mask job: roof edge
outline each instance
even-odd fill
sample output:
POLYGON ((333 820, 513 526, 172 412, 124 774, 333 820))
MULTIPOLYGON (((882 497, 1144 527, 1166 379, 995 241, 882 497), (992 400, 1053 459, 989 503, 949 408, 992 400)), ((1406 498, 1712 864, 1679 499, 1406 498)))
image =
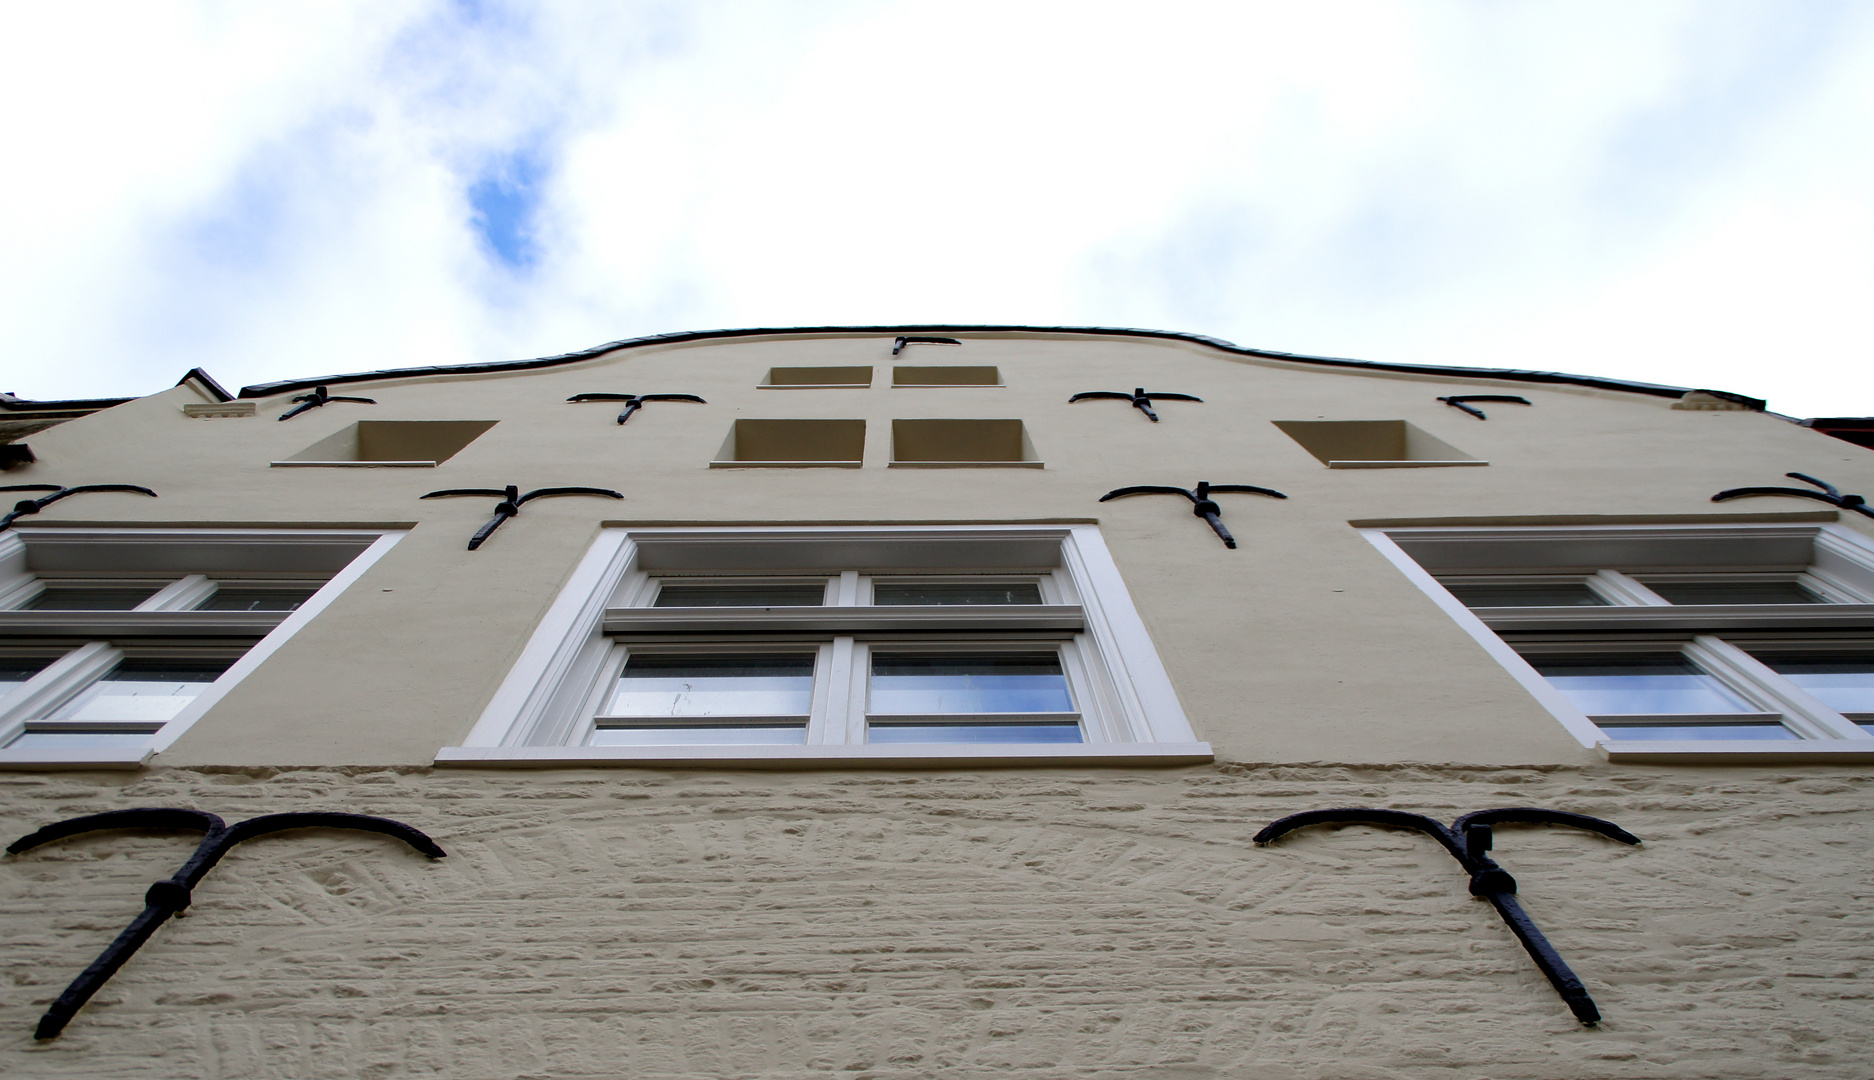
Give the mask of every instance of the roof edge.
MULTIPOLYGON (((1487 378, 1530 383, 1573 385, 1677 399, 1696 389, 1692 388, 1548 371, 1413 364, 1330 357, 1242 347, 1222 339, 1191 333, 1137 328, 955 324, 916 324, 884 326, 768 327, 679 332, 617 340, 575 352, 524 360, 398 368, 306 379, 285 380, 246 386, 239 391, 239 398, 256 398, 332 385, 429 375, 478 374, 540 369, 578 362, 623 349, 706 340, 793 334, 873 334, 1001 332, 1069 333, 1181 341, 1211 347, 1230 354, 1324 366, 1452 377, 1487 378)), ((1721 391, 1706 391, 1762 412, 1767 404, 1763 400, 1721 391)))

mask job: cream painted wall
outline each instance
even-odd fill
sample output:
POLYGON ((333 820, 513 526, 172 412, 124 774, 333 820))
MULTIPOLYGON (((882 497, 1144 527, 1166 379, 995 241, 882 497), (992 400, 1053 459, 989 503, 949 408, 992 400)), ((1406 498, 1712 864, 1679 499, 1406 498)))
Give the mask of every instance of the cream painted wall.
POLYGON ((808 335, 640 347, 546 371, 348 383, 341 392, 378 398, 378 406, 333 404, 279 424, 288 395, 264 400, 256 419, 188 419, 179 406, 199 397, 180 387, 35 435, 40 462, 10 480, 146 483, 163 497, 99 496, 57 504, 33 524, 410 524, 412 534, 158 759, 169 766, 424 764, 463 736, 601 524, 693 523, 1098 521, 1196 729, 1228 762, 1578 764, 1592 759, 1511 678, 1354 531, 1349 521, 1514 518, 1764 520, 1823 508, 1787 499, 1713 506, 1708 496, 1723 487, 1774 482, 1791 469, 1825 476, 1850 491, 1874 490, 1874 456, 1761 413, 1673 411, 1669 401, 1619 392, 1381 374, 1248 361, 1197 344, 1054 334, 983 334, 959 348, 912 347, 908 363, 998 365, 1004 388, 890 388, 890 337, 808 335), (436 469, 281 469, 268 467, 359 419, 498 419, 495 428, 436 469), (1269 422, 1290 419, 1403 419, 1491 464, 1481 468, 1329 470, 1269 422), (863 469, 729 470, 707 468, 736 417, 863 418, 869 423, 863 469), (887 470, 891 419, 948 416, 1021 419, 1046 469, 887 470), (490 511, 485 499, 417 500, 435 487, 512 484, 615 486, 627 500, 543 499, 472 554, 462 546, 490 511), (1291 498, 1220 497, 1242 548, 1229 552, 1175 499, 1095 500, 1118 485, 1205 480, 1275 486, 1291 498), (864 390, 757 389, 770 366, 870 364, 875 384, 864 390), (1205 404, 1163 403, 1156 426, 1120 401, 1065 403, 1072 392, 1138 387, 1199 394, 1205 404), (564 404, 584 391, 701 393, 709 405, 654 403, 619 428, 613 404, 564 404), (1535 407, 1501 406, 1483 423, 1433 400, 1464 391, 1522 393, 1535 407))

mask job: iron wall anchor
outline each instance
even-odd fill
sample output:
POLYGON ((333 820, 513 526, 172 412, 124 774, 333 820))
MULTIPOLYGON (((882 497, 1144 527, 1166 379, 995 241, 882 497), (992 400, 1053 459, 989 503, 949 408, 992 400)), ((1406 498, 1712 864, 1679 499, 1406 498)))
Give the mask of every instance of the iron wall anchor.
POLYGON ((1625 844, 1638 845, 1641 840, 1609 821, 1569 812, 1524 807, 1478 811, 1458 817, 1450 827, 1423 815, 1383 809, 1350 808, 1309 811, 1284 817, 1265 827, 1253 837, 1254 844, 1266 845, 1297 829, 1319 824, 1354 823, 1413 829, 1428 834, 1441 843, 1470 876, 1469 893, 1489 901, 1580 1022, 1591 1027, 1600 1021, 1600 1013, 1581 982, 1518 903, 1514 878, 1486 854, 1493 846, 1492 826, 1505 823, 1563 825, 1594 832, 1625 844))
POLYGON ((617 418, 617 423, 623 425, 634 412, 642 408, 645 403, 655 401, 682 401, 698 403, 707 403, 700 396, 685 394, 651 394, 641 395, 606 393, 584 393, 574 395, 565 400, 570 403, 578 403, 594 401, 615 401, 627 403, 617 418))
POLYGON ((309 410, 323 406, 330 402, 345 402, 377 405, 375 399, 360 397, 330 395, 326 386, 315 386, 311 394, 292 397, 289 401, 297 405, 276 419, 285 421, 309 410))
POLYGON ((1115 392, 1086 392, 1078 393, 1070 397, 1069 404, 1088 399, 1102 399, 1125 400, 1138 409, 1152 422, 1157 423, 1159 419, 1151 404, 1153 400, 1175 400, 1197 402, 1202 402, 1201 398, 1188 394, 1165 392, 1148 392, 1141 388, 1136 388, 1133 393, 1115 392))
POLYGON ((927 336, 900 336, 895 338, 891 356, 898 356, 908 345, 962 345, 959 339, 949 337, 927 336))
POLYGON ((494 517, 473 536, 467 546, 467 550, 476 551, 503 522, 519 514, 521 505, 536 498, 558 496, 585 495, 623 499, 624 495, 614 490, 589 487, 553 487, 536 489, 521 495, 516 485, 508 485, 503 489, 482 488, 443 489, 422 495, 420 499, 460 496, 491 496, 503 500, 494 508, 494 517))
POLYGON ((1836 487, 1822 480, 1797 472, 1790 472, 1785 475, 1817 486, 1821 491, 1812 491, 1805 489, 1774 487, 1745 487, 1724 490, 1712 496, 1711 501, 1718 502, 1745 497, 1774 495, 1812 499, 1873 518, 1874 511, 1868 507, 1866 498, 1859 495, 1842 495, 1836 487))
POLYGON ((1435 399, 1460 410, 1481 420, 1487 420, 1486 413, 1466 403, 1480 401, 1519 404, 1527 406, 1532 405, 1526 398, 1513 395, 1461 395, 1459 396, 1442 396, 1435 399))
POLYGON ((145 908, 92 963, 77 976, 40 1019, 33 1037, 41 1041, 57 1037, 78 1011, 165 921, 190 905, 194 888, 230 848, 247 840, 285 830, 303 828, 340 828, 379 833, 401 840, 429 858, 443 858, 447 854, 424 833, 408 825, 384 818, 340 812, 291 812, 253 818, 230 827, 218 815, 196 810, 165 808, 139 808, 90 815, 49 825, 13 842, 6 851, 13 856, 50 842, 83 833, 119 829, 197 829, 205 834, 194 853, 174 875, 151 885, 145 895, 145 908))
POLYGON ((1098 501, 1103 502, 1138 494, 1177 494, 1193 502, 1193 515, 1204 519, 1222 540, 1227 548, 1235 549, 1238 543, 1221 521, 1221 508, 1208 497, 1212 492, 1239 493, 1254 493, 1278 499, 1286 499, 1287 495, 1272 489, 1248 485, 1213 485, 1206 481, 1199 481, 1194 491, 1172 486, 1143 485, 1116 489, 1102 496, 1098 501))
POLYGON ((142 494, 153 498, 157 497, 155 492, 143 486, 119 484, 83 485, 74 487, 46 484, 0 485, 0 491, 47 491, 52 493, 36 499, 26 499, 16 502, 12 510, 0 518, 0 530, 7 528, 19 517, 36 514, 52 503, 74 495, 104 492, 125 492, 142 494))

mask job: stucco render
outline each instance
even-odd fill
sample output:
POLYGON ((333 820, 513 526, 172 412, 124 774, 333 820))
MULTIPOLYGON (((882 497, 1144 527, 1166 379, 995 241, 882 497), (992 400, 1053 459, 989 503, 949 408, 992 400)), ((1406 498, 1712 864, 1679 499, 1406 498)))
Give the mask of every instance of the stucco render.
POLYGON ((146 883, 171 873, 194 841, 178 834, 95 835, 8 858, 0 867, 8 990, 0 1007, 0 1072, 21 1077, 897 1077, 1436 1078, 1865 1077, 1874 1054, 1874 924, 1865 854, 1874 839, 1871 779, 1858 770, 1730 771, 1596 767, 1468 769, 1220 766, 1171 772, 847 774, 592 772, 505 774, 356 769, 152 771, 140 776, 18 774, 0 779, 5 828, 16 834, 77 814, 138 805, 191 805, 235 819, 292 809, 343 808, 397 818, 428 830, 450 853, 434 864, 382 838, 306 830, 242 845, 197 890, 194 908, 160 932, 53 1043, 30 1039, 37 1013, 136 911, 146 883), (1438 815, 1529 803, 1609 817, 1645 838, 1638 849, 1562 829, 1502 828, 1496 853, 1521 882, 1524 902, 1594 993, 1607 1019, 1582 1029, 1449 858, 1425 837, 1358 827, 1310 830, 1263 849, 1247 839, 1263 822, 1323 805, 1391 806, 1438 815))

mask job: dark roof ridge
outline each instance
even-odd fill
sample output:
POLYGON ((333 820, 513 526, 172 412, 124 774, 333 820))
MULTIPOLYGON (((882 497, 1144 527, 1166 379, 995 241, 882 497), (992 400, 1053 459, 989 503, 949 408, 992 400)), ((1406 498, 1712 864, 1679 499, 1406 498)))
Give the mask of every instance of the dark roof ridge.
MULTIPOLYGON (((1479 377, 1523 382, 1573 385, 1674 398, 1693 392, 1692 388, 1548 371, 1413 364, 1318 356, 1244 347, 1218 338, 1183 332, 1135 328, 1101 327, 944 324, 884 326, 771 327, 679 332, 617 340, 579 351, 533 359, 391 369, 251 385, 240 389, 239 398, 254 398, 310 389, 317 386, 441 374, 477 374, 545 368, 589 359, 620 349, 712 339, 775 335, 839 333, 893 335, 913 333, 1019 332, 1107 335, 1185 341, 1240 355, 1317 365, 1454 377, 1479 377)), ((1763 400, 1721 391, 1704 391, 1760 411, 1766 407, 1763 400)))

